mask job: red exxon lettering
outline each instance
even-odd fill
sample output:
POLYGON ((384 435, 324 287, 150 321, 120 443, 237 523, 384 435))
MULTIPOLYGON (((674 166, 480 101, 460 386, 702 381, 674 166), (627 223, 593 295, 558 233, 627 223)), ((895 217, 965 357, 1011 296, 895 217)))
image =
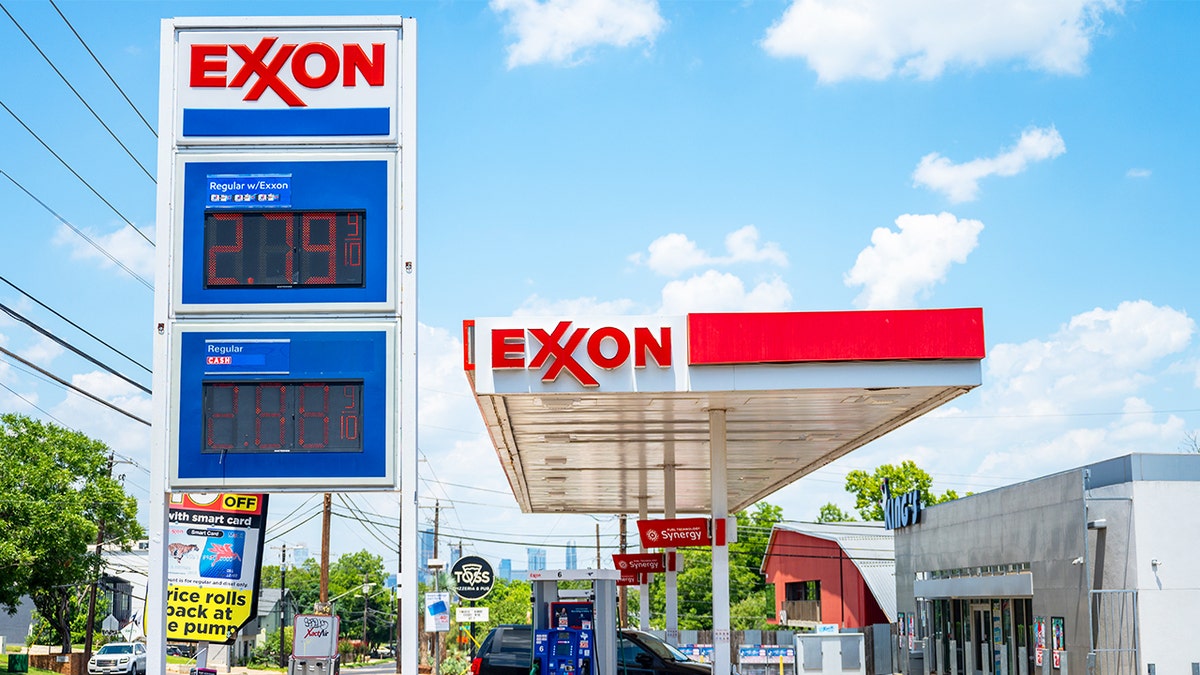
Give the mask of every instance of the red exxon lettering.
POLYGON ((340 52, 325 42, 313 42, 302 44, 279 43, 279 37, 266 36, 253 47, 245 44, 191 44, 189 71, 189 85, 194 88, 247 88, 243 100, 257 102, 269 89, 290 107, 303 107, 307 105, 283 77, 289 73, 296 86, 312 90, 322 89, 336 83, 340 75, 342 88, 358 87, 359 75, 367 86, 378 87, 385 83, 386 49, 385 43, 372 43, 369 57, 361 44, 354 43, 342 44, 340 52), (226 77, 230 69, 229 51, 241 59, 241 65, 230 79, 226 77))
POLYGON ((661 327, 657 336, 648 328, 638 327, 633 330, 632 341, 628 333, 615 327, 604 327, 593 330, 583 327, 572 329, 572 321, 561 321, 550 331, 539 328, 522 329, 518 328, 494 329, 491 336, 491 359, 493 369, 545 369, 541 378, 544 383, 554 382, 562 372, 567 372, 586 388, 599 386, 597 379, 576 357, 576 351, 582 346, 582 351, 592 365, 608 370, 619 368, 629 362, 632 357, 635 368, 645 368, 650 359, 663 368, 671 366, 671 327, 661 327), (526 332, 539 344, 539 348, 527 362, 526 357, 526 332))

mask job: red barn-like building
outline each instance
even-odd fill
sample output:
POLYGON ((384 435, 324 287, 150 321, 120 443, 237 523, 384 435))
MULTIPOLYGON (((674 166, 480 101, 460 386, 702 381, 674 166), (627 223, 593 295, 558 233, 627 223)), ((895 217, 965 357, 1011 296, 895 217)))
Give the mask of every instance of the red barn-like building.
POLYGON ((767 582, 775 586, 776 608, 779 624, 792 627, 815 627, 819 624, 835 624, 842 628, 858 628, 896 621, 895 559, 893 534, 880 523, 799 523, 774 526, 761 569, 767 582))

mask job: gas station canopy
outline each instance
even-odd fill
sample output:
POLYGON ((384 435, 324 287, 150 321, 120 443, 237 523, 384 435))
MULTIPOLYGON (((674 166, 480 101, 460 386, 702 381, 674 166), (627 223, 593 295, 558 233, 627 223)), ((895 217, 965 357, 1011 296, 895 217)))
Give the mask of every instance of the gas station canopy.
POLYGON ((675 317, 481 318, 464 322, 464 365, 499 459, 522 511, 533 513, 707 513, 712 506, 710 444, 710 411, 724 410, 728 507, 733 514, 800 478, 979 385, 985 351, 981 308, 964 309, 781 313, 706 313, 675 317))

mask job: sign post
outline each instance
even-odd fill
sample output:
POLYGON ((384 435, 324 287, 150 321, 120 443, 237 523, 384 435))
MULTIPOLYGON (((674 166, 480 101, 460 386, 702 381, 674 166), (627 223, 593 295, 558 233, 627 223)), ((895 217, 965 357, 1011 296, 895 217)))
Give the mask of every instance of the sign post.
MULTIPOLYGON (((161 672, 166 563, 164 534, 170 492, 401 490, 402 539, 415 542, 416 436, 416 28, 414 20, 385 16, 357 17, 225 17, 165 19, 162 28, 157 262, 155 304, 155 406, 152 461, 151 574, 147 613, 151 671, 161 672)), ((416 546, 401 566, 402 612, 416 618, 416 546)), ((416 621, 402 637, 405 670, 416 671, 416 621)))

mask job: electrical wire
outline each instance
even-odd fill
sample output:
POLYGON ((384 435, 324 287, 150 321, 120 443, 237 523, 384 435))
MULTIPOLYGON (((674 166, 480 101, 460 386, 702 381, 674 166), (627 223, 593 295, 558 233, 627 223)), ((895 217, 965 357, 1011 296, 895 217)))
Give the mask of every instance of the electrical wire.
POLYGON ((51 6, 52 6, 88 53, 118 91, 154 136, 158 137, 156 130, 147 120, 145 117, 100 61, 95 54, 58 7, 53 0, 49 0, 51 6))
POLYGON ((130 418, 146 426, 151 426, 151 423, 95 395, 48 372, 7 349, 0 347, 0 353, 12 358, 52 379, 59 384, 130 418))
POLYGON ((72 321, 13 283, 2 275, 0 275, 0 281, 13 288, 27 298, 65 322, 94 340, 148 373, 152 373, 151 369, 126 354, 81 326, 72 321))
POLYGON ((39 136, 14 112, 0 99, 0 106, 7 112, 54 157, 84 185, 143 239, 153 247, 155 243, 135 226, 133 222, 105 198, 39 136))
POLYGON ((133 277, 149 289, 153 291, 153 284, 139 275, 119 260, 96 242, 89 237, 80 229, 68 221, 52 209, 44 202, 27 189, 19 182, 6 172, 0 169, 1 174, 53 216, 60 222, 68 227, 116 265, 133 277))
POLYGON ((151 389, 135 381, 119 372, 42 327, 13 309, 0 302, 0 310, 12 318, 24 324, 45 337, 112 375, 122 380, 147 394, 152 394, 151 389))
POLYGON ((95 110, 84 98, 40 47, 37 43, 25 30, 17 20, 7 9, 1 1, 0 8, 41 56, 85 107, 133 161, 145 174, 152 182, 156 183, 155 177, 133 154, 125 144, 104 121, 95 110))

